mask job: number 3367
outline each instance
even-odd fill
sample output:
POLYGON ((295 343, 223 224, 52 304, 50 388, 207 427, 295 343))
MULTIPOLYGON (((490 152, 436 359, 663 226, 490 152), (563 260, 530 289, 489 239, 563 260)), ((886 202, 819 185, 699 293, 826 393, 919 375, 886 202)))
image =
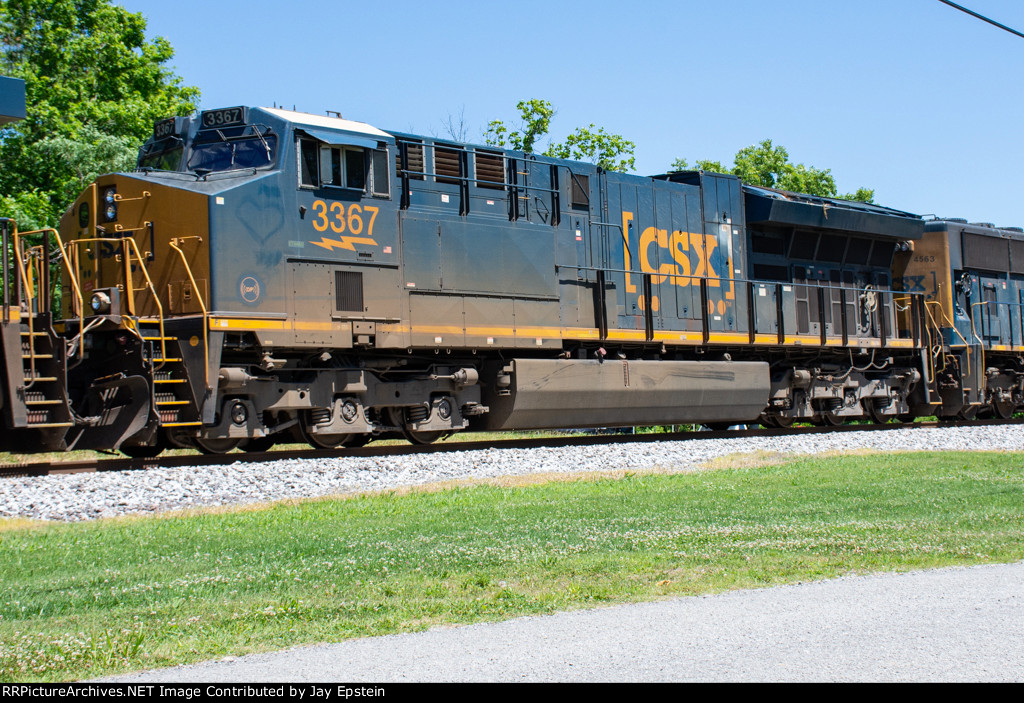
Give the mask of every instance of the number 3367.
POLYGON ((359 235, 363 233, 364 223, 364 214, 369 216, 369 221, 367 227, 367 236, 373 236, 374 222, 378 212, 379 208, 371 206, 362 206, 357 203, 352 203, 346 208, 345 204, 340 202, 332 202, 329 206, 324 200, 316 200, 312 205, 315 216, 312 222, 314 228, 319 232, 325 232, 329 228, 335 233, 341 234, 347 232, 354 235, 359 235))

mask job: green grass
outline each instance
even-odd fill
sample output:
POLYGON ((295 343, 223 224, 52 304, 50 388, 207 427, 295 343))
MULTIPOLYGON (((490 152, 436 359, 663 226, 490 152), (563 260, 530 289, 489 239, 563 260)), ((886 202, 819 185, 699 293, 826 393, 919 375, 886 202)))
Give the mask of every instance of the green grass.
POLYGON ((760 466, 739 457, 716 462, 716 469, 694 474, 628 474, 615 478, 470 486, 278 505, 254 510, 25 527, 23 520, 0 531, 0 679, 7 681, 70 679, 312 643, 605 604, 828 578, 844 574, 1011 561, 1024 558, 1024 453, 935 453, 814 458, 760 466))

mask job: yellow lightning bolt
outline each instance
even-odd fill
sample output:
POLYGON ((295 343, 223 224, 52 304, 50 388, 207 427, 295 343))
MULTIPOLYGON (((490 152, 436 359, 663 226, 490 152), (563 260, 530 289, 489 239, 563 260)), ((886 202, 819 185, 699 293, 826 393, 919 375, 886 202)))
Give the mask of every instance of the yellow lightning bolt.
POLYGON ((354 243, 365 244, 373 246, 378 246, 374 239, 365 237, 342 236, 340 240, 330 239, 325 237, 319 242, 310 242, 315 245, 331 251, 337 248, 355 251, 354 243))

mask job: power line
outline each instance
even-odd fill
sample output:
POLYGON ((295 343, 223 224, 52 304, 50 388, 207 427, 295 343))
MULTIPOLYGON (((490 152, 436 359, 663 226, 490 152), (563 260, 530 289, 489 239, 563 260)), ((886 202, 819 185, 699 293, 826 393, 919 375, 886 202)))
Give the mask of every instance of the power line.
POLYGON ((1024 33, 1020 32, 973 11, 948 0, 938 0, 941 2, 949 6, 961 11, 990 24, 1020 37, 1024 38, 1024 33))

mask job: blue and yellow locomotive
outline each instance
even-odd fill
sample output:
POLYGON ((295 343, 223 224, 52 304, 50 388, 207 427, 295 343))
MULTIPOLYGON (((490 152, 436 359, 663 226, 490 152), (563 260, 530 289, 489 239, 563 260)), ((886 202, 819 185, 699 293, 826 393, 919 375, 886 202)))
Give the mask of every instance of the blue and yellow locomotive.
POLYGON ((836 424, 851 420, 1013 413, 1023 403, 1021 358, 1024 237, 1016 232, 920 218, 894 209, 746 186, 735 177, 695 171, 643 177, 604 171, 594 165, 378 129, 364 123, 273 108, 235 107, 161 121, 141 150, 136 172, 101 176, 72 204, 57 230, 27 236, 8 221, 3 234, 13 253, 2 317, 4 448, 20 451, 84 448, 119 449, 132 456, 154 455, 167 446, 189 446, 213 453, 300 439, 320 448, 360 444, 376 436, 398 434, 420 443, 457 431, 690 423, 836 424), (61 298, 55 315, 46 261, 61 262, 61 298))

